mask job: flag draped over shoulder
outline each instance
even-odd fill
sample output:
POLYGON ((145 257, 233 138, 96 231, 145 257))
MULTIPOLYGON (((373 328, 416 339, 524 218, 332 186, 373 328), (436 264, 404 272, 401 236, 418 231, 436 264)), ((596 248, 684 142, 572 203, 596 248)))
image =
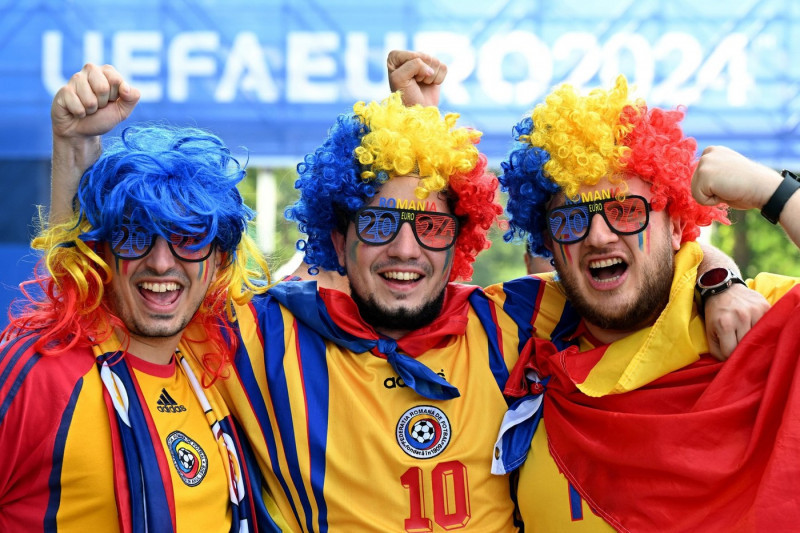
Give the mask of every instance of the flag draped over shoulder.
POLYGON ((538 353, 537 364, 550 379, 544 397, 544 411, 551 455, 567 478, 598 514, 620 531, 795 531, 800 523, 800 309, 800 285, 786 294, 751 330, 727 362, 721 363, 705 357, 630 391, 605 391, 596 396, 585 389, 593 374, 575 362, 604 360, 616 343, 578 354, 576 348, 538 353))

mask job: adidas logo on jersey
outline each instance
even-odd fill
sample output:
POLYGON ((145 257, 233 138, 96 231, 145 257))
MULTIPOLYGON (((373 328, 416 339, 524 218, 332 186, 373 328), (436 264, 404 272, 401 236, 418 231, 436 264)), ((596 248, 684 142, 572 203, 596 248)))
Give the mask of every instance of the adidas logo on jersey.
POLYGON ((179 405, 169 394, 166 390, 162 388, 161 394, 157 402, 157 409, 159 412, 170 413, 176 413, 186 411, 186 409, 183 405, 179 405))

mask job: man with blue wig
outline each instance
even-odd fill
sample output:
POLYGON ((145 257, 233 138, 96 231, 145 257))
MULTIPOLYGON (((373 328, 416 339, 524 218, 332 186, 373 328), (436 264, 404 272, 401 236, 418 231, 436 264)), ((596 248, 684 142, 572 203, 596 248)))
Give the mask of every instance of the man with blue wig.
POLYGON ((516 144, 504 164, 500 182, 509 195, 510 237, 523 237, 535 254, 552 258, 558 275, 525 278, 486 290, 521 326, 522 353, 504 392, 514 402, 505 417, 495 452, 494 471, 504 474, 519 468, 518 504, 525 524, 544 531, 787 531, 800 521, 799 464, 800 400, 798 374, 800 289, 795 279, 763 273, 746 283, 774 305, 743 339, 724 366, 710 357, 700 303, 745 283, 728 269, 697 270, 704 255, 696 241, 700 226, 727 219, 719 201, 733 201, 738 208, 762 207, 765 218, 783 222, 797 240, 797 223, 783 206, 800 185, 788 170, 781 176, 723 148, 708 149, 697 164, 696 143, 681 132, 682 111, 654 108, 630 96, 624 76, 609 89, 580 94, 570 84, 559 87, 514 128, 516 144), (697 169, 696 198, 692 198, 692 177, 697 169))
MULTIPOLYGON (((23 295, 12 309, 9 326, 3 331, 0 355, 0 452, 4 466, 0 471, 0 529, 4 531, 258 531, 257 518, 265 518, 252 494, 260 494, 260 473, 248 466, 249 453, 217 389, 208 385, 227 372, 236 338, 224 317, 234 302, 241 305, 260 290, 248 280, 266 275, 266 265, 245 232, 254 213, 244 205, 236 187, 245 172, 217 136, 191 128, 129 127, 104 152, 80 180, 73 217, 44 226, 31 245, 44 254, 32 280, 23 284, 23 295), (183 356, 198 342, 209 348, 202 362, 183 356), (198 336, 183 335, 188 325, 197 325, 198 336), (257 268, 248 271, 245 257, 257 268)), ((53 107, 55 153, 69 153, 70 128, 93 128, 109 114, 124 118, 138 101, 139 92, 120 82, 117 74, 92 71, 94 82, 105 86, 97 91, 105 111, 83 121, 86 94, 78 91, 80 74, 57 94, 53 107)))

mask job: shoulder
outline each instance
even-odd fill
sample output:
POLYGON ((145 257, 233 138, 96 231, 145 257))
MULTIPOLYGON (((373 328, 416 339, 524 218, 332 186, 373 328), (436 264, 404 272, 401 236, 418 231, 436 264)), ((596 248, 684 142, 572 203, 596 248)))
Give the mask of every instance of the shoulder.
POLYGON ((773 305, 794 287, 800 283, 800 278, 768 273, 760 273, 754 278, 747 281, 748 287, 760 293, 773 305))
POLYGON ((42 355, 36 351, 35 346, 38 337, 34 335, 26 335, 6 342, 0 350, 0 404, 7 406, 19 395, 32 394, 40 398, 45 392, 52 401, 73 390, 77 381, 95 366, 95 358, 89 348, 79 348, 68 350, 58 355, 42 355))

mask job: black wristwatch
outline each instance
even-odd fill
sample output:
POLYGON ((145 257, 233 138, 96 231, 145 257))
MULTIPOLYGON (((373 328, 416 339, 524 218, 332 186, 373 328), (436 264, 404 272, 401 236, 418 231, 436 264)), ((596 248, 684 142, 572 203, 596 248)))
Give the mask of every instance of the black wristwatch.
POLYGON ((800 182, 795 174, 787 170, 783 170, 782 175, 784 179, 766 204, 761 208, 761 215, 773 224, 777 224, 780 215, 786 203, 789 199, 800 187, 800 182))
POLYGON ((696 287, 699 294, 702 305, 704 306, 707 298, 725 291, 730 288, 733 284, 738 283, 745 285, 747 284, 730 270, 726 268, 718 267, 709 270, 700 276, 697 281, 696 287))

